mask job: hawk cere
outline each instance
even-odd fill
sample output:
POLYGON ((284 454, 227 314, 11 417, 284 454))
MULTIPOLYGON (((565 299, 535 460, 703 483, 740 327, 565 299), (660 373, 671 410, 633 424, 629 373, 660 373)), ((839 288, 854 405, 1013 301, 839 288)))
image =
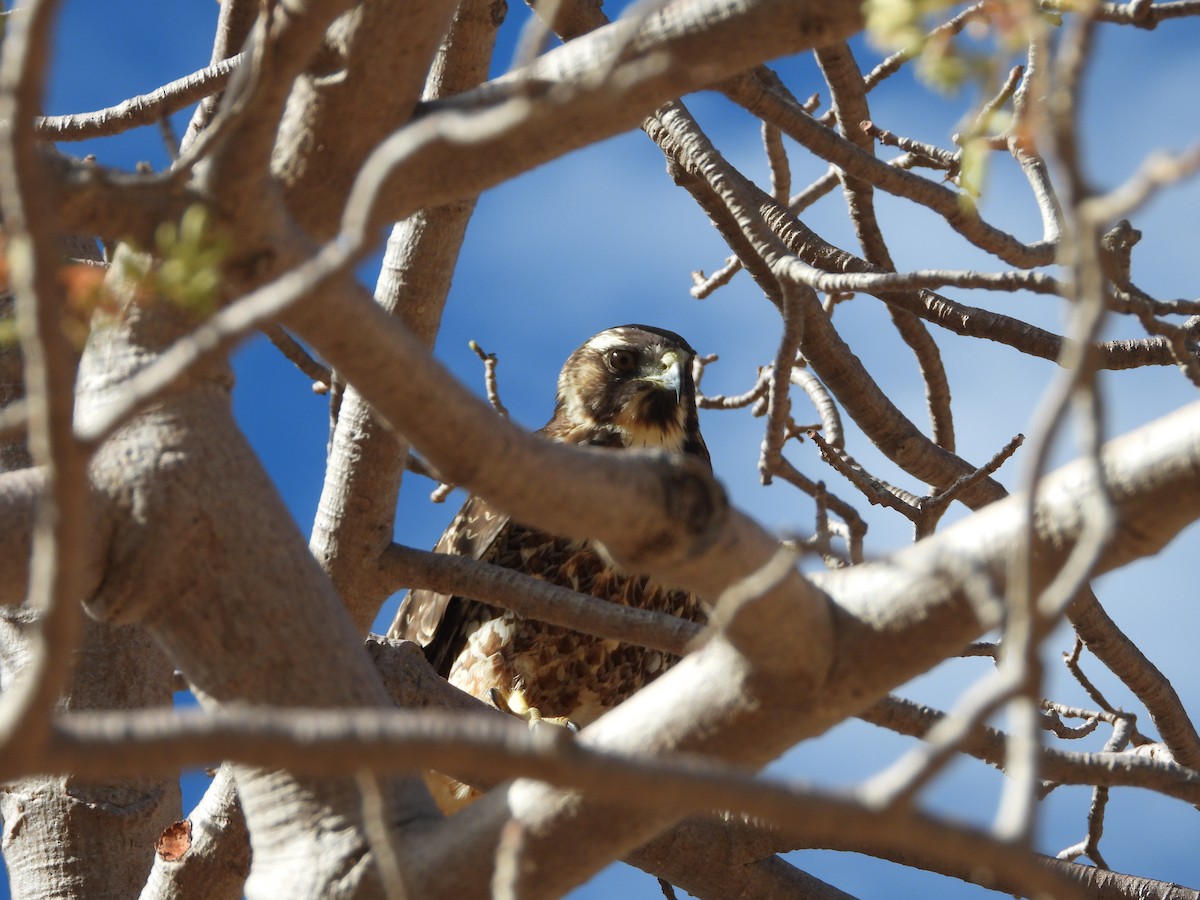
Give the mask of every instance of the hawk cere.
MULTIPOLYGON (((519 715, 564 720, 582 727, 615 706, 676 660, 665 654, 548 625, 468 598, 415 589, 403 600, 388 636, 418 641, 435 669, 453 684, 480 699, 519 715)), ((627 325, 604 330, 590 339, 570 355, 560 374, 554 416, 540 432, 552 440, 570 444, 617 448, 646 447, 693 455, 710 465, 708 450, 699 431, 692 367, 695 351, 676 333, 644 325, 627 325)), ((469 498, 440 540, 435 551, 485 560, 602 599, 700 621, 705 615, 697 598, 618 571, 586 542, 563 539, 514 522, 479 497, 469 498)))

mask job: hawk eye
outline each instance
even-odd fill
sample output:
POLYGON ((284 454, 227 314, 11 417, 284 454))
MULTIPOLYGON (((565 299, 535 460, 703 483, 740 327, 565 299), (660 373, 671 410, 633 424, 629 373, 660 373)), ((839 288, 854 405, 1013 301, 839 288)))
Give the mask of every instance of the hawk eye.
POLYGON ((633 371, 636 367, 637 361, 637 357, 631 350, 625 349, 618 349, 612 351, 608 354, 607 361, 610 368, 615 372, 619 374, 626 374, 633 371))

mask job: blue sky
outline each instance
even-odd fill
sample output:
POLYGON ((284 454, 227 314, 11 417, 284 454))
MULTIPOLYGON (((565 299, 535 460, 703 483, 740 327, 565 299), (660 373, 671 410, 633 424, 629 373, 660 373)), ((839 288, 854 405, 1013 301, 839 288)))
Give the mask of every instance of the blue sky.
MULTIPOLYGON (((498 355, 501 396, 517 421, 536 429, 550 414, 557 368, 573 348, 599 329, 633 320, 682 332, 703 353, 721 353, 704 381, 708 392, 741 392, 774 354, 778 317, 744 274, 703 303, 689 297, 690 271, 717 269, 728 252, 700 211, 666 176, 660 152, 638 131, 553 162, 484 194, 468 232, 438 345, 438 354, 465 382, 482 390, 481 366, 466 344, 471 338, 498 355)), ((1084 95, 1087 172, 1099 187, 1116 187, 1153 148, 1181 149, 1198 139, 1200 22, 1167 23, 1154 32, 1104 28, 1084 95)), ((69 0, 64 4, 46 112, 63 113, 100 108, 205 66, 218 5, 210 0, 127 0, 114 4, 69 0)), ((306 380, 260 338, 237 352, 236 414, 304 532, 308 532, 322 483, 327 411, 306 380)), ((1194 528, 1157 558, 1101 580, 1097 590, 1113 616, 1174 681, 1185 701, 1198 710, 1194 639, 1200 620, 1193 598, 1191 557, 1200 548, 1194 528)), ((1006 347, 937 334, 954 392, 960 453, 979 463, 1028 425, 1032 404, 1054 371, 1049 363, 1025 360, 1006 347)), ((1200 830, 1194 809, 1128 789, 1113 792, 1103 846, 1114 869, 1197 885, 1200 869, 1194 850, 1200 830)), ((761 424, 746 412, 705 413, 702 422, 719 476, 735 501, 773 528, 805 532, 811 525, 812 504, 785 486, 761 487, 755 471, 761 424)), ((1145 240, 1134 252, 1134 280, 1161 299, 1196 296, 1200 187, 1195 181, 1135 215, 1145 240)), ((884 766, 910 743, 854 721, 788 754, 772 770, 785 777, 847 787, 884 766)), ((922 389, 908 351, 898 341, 879 302, 865 296, 839 308, 835 320, 855 351, 914 421, 924 422, 922 389)), ((846 854, 796 853, 797 864, 859 896, 983 897, 996 895, 958 882, 846 854)), ((931 217, 883 196, 878 202, 884 230, 899 267, 997 267, 931 217)), ((943 145, 971 98, 937 98, 903 72, 872 95, 872 114, 882 127, 943 145)), ((1160 370, 1104 376, 1112 432, 1124 431, 1192 400, 1195 392, 1176 372, 1160 370)), ((757 124, 716 96, 701 93, 686 101, 725 155, 761 183, 767 175, 757 124)), ((925 797, 931 808, 986 824, 993 814, 1001 780, 980 763, 954 765, 925 797)), ((1029 240, 1041 233, 1036 212, 1016 168, 998 161, 983 202, 984 215, 1029 240)), ((421 547, 432 546, 459 501, 431 507, 428 482, 410 477, 402 494, 396 539, 421 547)), ((1082 789, 1058 789, 1044 804, 1041 848, 1053 852, 1082 838, 1089 795, 1082 789)), ((63 148, 128 170, 140 159, 162 168, 167 158, 156 129, 143 129, 118 138, 63 148)), ((942 707, 952 705, 966 683, 985 673, 983 660, 950 663, 906 686, 903 693, 942 707)), ((966 302, 1004 311, 1061 331, 1063 308, 1048 297, 951 295, 966 302)), ((653 878, 616 866, 576 892, 579 897, 661 897, 653 878)), ((841 197, 835 192, 805 215, 806 224, 842 247, 855 246, 841 197)), ((871 524, 867 551, 878 555, 908 542, 906 524, 857 504, 871 524)), ((796 95, 827 94, 809 54, 779 64, 796 95)), ((1051 694, 1069 703, 1086 701, 1058 670, 1055 653, 1071 649, 1068 636, 1050 641, 1051 694)), ((822 469, 814 448, 792 445, 788 457, 853 502, 851 491, 822 469)), ((849 449, 873 471, 920 490, 853 435, 849 449)), ((795 188, 824 171, 825 165, 790 145, 795 188)), ((497 58, 504 69, 525 9, 512 3, 497 58)), ((1088 670, 1118 704, 1130 698, 1092 663, 1088 670)), ((1000 479, 1011 485, 1020 468, 1010 465, 1000 479)), ((797 419, 811 418, 796 398, 797 419)), ((1069 441, 1056 458, 1074 455, 1069 441)))

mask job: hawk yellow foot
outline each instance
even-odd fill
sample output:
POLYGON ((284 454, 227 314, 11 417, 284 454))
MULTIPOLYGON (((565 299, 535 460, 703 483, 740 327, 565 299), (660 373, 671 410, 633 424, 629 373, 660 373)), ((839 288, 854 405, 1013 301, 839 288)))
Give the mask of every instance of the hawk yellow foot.
POLYGON ((506 691, 494 687, 489 689, 489 697, 494 706, 498 709, 525 720, 531 728, 541 723, 547 723, 566 728, 574 733, 579 731, 578 725, 565 716, 555 717, 544 717, 538 708, 530 705, 522 689, 517 685, 506 691))

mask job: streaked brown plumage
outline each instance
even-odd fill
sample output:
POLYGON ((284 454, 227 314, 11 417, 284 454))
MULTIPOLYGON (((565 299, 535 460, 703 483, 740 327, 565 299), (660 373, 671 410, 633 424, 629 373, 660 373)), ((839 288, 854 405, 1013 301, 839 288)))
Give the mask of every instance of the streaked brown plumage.
MULTIPOLYGON (((499 702, 520 714, 530 707, 545 718, 564 718, 582 727, 612 708, 675 661, 664 654, 551 626, 466 598, 415 589, 403 600, 389 636, 419 641, 437 671, 458 687, 487 702, 499 702)), ((709 454, 699 430, 691 365, 696 352, 677 334, 640 324, 604 330, 576 350, 568 359, 560 373, 555 414, 540 433, 557 442, 617 448, 650 446, 692 455, 709 464, 709 454)), ((513 522, 479 497, 469 498, 434 550, 484 560, 613 602, 660 611, 701 621, 705 613, 696 597, 617 571, 584 541, 569 541, 513 522)))

